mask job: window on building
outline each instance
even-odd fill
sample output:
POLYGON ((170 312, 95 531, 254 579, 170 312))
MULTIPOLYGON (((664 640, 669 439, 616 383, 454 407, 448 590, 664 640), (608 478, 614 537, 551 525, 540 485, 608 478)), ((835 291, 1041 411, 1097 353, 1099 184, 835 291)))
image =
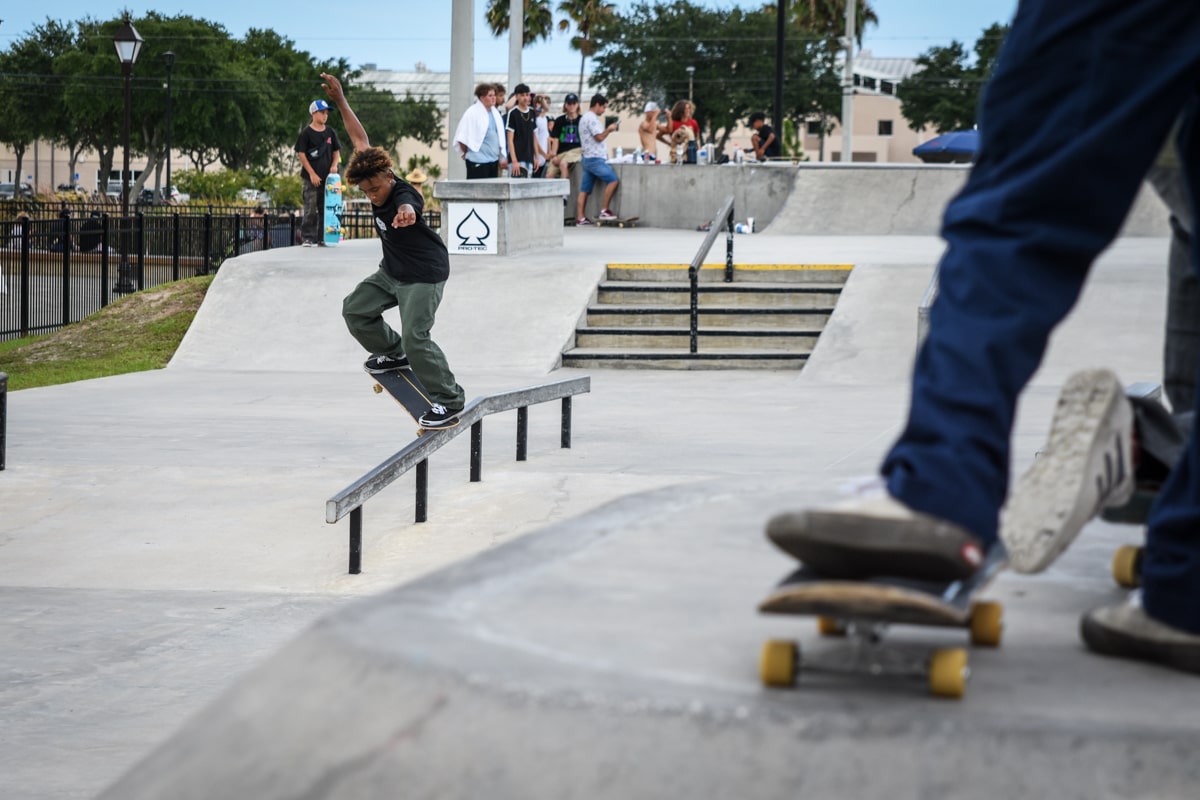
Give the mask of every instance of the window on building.
POLYGON ((880 89, 881 93, 894 96, 896 92, 896 86, 894 82, 884 80, 880 82, 880 89))
POLYGON ((820 120, 808 120, 806 126, 807 134, 811 136, 820 136, 822 133, 822 128, 820 120))
POLYGON ((877 130, 879 136, 893 136, 893 120, 879 120, 877 130))

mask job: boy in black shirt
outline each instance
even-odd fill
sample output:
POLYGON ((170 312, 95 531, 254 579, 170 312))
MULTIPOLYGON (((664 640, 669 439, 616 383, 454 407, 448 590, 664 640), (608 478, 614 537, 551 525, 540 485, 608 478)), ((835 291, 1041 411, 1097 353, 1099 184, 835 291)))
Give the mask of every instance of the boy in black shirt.
POLYGON ((549 178, 560 177, 567 177, 567 168, 570 163, 577 163, 582 155, 579 128, 580 115, 578 95, 571 93, 566 96, 564 103, 564 113, 553 122, 550 139, 550 150, 545 177, 549 178))
POLYGON ((536 111, 529 105, 530 97, 530 88, 524 83, 517 85, 513 91, 518 104, 508 112, 506 129, 511 172, 512 177, 532 177, 536 153, 541 150, 536 140, 536 111))
POLYGON ((422 217, 423 197, 417 189, 394 174, 391 159, 383 149, 370 146, 367 133, 346 100, 339 79, 322 72, 326 92, 339 109, 355 149, 345 175, 346 181, 362 190, 372 204, 375 224, 384 251, 379 270, 362 281, 343 301, 343 316, 352 335, 373 355, 363 366, 370 373, 411 369, 429 393, 434 407, 419 419, 419 426, 432 429, 456 427, 465 403, 465 395, 448 366, 445 356, 430 335, 449 271, 448 252, 440 237, 427 226, 422 217), (398 307, 403 328, 399 334, 382 319, 383 312, 398 307))
POLYGON ((311 124, 301 132, 295 147, 301 166, 302 193, 304 209, 301 228, 303 246, 324 246, 322 220, 324 201, 324 181, 330 173, 337 173, 340 159, 340 147, 336 132, 327 125, 329 105, 323 100, 315 100, 310 105, 311 124))
POLYGON ((761 112, 755 112, 749 119, 750 126, 756 131, 751 137, 752 144, 757 160, 762 161, 780 158, 781 154, 781 144, 771 127, 765 123, 765 114, 761 112))

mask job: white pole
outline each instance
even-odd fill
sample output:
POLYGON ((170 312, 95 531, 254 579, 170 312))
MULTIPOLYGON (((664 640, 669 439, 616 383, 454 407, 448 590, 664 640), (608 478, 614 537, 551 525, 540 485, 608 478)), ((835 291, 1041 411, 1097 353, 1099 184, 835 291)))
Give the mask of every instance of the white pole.
POLYGON ((845 60, 842 87, 843 91, 841 120, 842 133, 841 163, 848 163, 852 162, 853 132, 853 97, 854 93, 853 70, 856 0, 849 0, 846 4, 846 33, 843 41, 845 52, 845 60))
POLYGON ((474 31, 474 0, 452 0, 451 66, 446 140, 449 146, 447 177, 452 180, 466 180, 466 166, 453 142, 458 123, 473 101, 474 77, 473 43, 474 31))
POLYGON ((512 96, 516 85, 522 82, 522 56, 525 0, 510 0, 510 30, 508 80, 508 95, 512 96))

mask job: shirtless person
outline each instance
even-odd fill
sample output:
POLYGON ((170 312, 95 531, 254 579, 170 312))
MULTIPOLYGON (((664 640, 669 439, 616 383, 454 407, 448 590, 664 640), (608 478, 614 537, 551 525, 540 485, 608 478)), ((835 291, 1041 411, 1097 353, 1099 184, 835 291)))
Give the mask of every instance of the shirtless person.
POLYGON ((660 109, 657 103, 652 101, 647 103, 644 110, 645 118, 639 123, 638 130, 642 150, 657 161, 657 143, 661 141, 670 146, 670 135, 668 126, 664 124, 659 124, 658 119, 660 109))

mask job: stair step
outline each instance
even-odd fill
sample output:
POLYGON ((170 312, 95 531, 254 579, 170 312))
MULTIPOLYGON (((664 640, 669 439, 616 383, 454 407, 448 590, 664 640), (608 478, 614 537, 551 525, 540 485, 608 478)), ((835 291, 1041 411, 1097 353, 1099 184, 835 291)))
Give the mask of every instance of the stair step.
MULTIPOLYGON (((739 327, 748 328, 823 329, 833 309, 797 309, 785 307, 755 307, 751 306, 711 307, 702 306, 697 309, 700 329, 739 327)), ((589 307, 586 317, 588 327, 686 327, 690 325, 691 310, 689 306, 611 305, 606 304, 589 307)))
POLYGON ((686 348, 668 348, 649 350, 638 350, 595 348, 576 348, 563 354, 562 367, 593 368, 714 370, 745 369, 796 370, 801 369, 809 356, 805 353, 787 353, 726 350, 692 353, 686 348))
MULTIPOLYGON (((760 307, 773 306, 793 308, 832 308, 840 296, 842 285, 829 283, 805 285, 736 284, 719 283, 698 285, 697 299, 700 306, 738 306, 751 305, 760 307)), ((686 283, 624 282, 605 281, 598 286, 597 303, 602 304, 642 304, 690 306, 690 285, 686 283)))
MULTIPOLYGON (((820 331, 805 329, 763 329, 726 328, 701 330, 697 337, 700 349, 751 349, 768 352, 809 352, 816 344, 820 331)), ((654 348, 688 348, 690 344, 690 331, 686 328, 577 328, 576 333, 576 346, 584 347, 643 349, 654 348)))
MULTIPOLYGON (((816 282, 831 282, 844 283, 850 273, 852 264, 738 264, 734 263, 733 282, 755 282, 800 284, 816 282)), ((606 273, 609 280, 635 281, 687 281, 689 267, 685 264, 608 264, 606 273)), ((724 282, 726 274, 725 263, 703 264, 699 272, 699 282, 724 282)))

